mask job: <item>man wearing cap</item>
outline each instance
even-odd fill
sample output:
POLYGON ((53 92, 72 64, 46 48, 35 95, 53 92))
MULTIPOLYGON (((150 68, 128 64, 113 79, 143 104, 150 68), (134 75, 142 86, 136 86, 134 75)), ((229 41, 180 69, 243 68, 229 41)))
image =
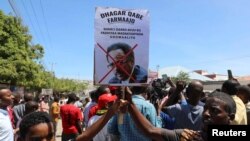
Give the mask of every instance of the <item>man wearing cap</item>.
MULTIPOLYGON (((108 94, 104 94, 100 96, 98 100, 97 111, 95 115, 89 119, 88 126, 90 126, 95 123, 98 119, 100 119, 102 115, 106 113, 109 107, 111 107, 114 102, 117 98, 117 96, 116 95, 108 94)), ((107 130, 107 125, 109 124, 106 124, 101 131, 97 134, 96 135, 93 139, 93 141, 106 141, 110 140, 109 138, 109 134, 107 130)))

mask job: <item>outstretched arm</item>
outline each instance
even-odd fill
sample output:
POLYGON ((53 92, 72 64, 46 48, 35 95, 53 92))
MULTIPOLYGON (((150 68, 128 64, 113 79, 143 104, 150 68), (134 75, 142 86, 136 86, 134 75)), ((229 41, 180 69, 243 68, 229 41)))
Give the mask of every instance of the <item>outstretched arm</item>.
POLYGON ((128 106, 128 110, 137 127, 147 136, 151 138, 153 140, 162 141, 167 140, 176 141, 181 140, 185 141, 189 141, 193 140, 197 138, 197 133, 191 130, 180 129, 178 130, 171 130, 154 127, 140 112, 134 104, 133 104, 131 96, 128 88, 126 88, 126 91, 129 93, 126 93, 126 98, 129 103, 128 106))
POLYGON ((178 140, 185 141, 203 141, 202 137, 201 136, 198 132, 192 130, 186 129, 179 129, 171 130, 160 128, 154 127, 140 112, 136 107, 134 104, 130 104, 128 110, 129 108, 129 112, 133 119, 136 125, 145 135, 149 137, 153 140, 162 141, 180 141, 178 140))
POLYGON ((109 120, 117 111, 118 110, 121 103, 120 101, 116 101, 113 105, 107 112, 105 115, 104 115, 92 125, 91 126, 87 128, 87 130, 82 133, 82 134, 77 137, 76 141, 88 141, 92 140, 95 135, 104 127, 109 120))
POLYGON ((159 141, 164 141, 162 137, 161 136, 161 128, 157 128, 152 125, 140 112, 134 104, 131 97, 132 93, 128 87, 125 87, 126 96, 125 94, 126 99, 129 104, 128 105, 128 110, 134 121, 134 122, 136 125, 144 134, 152 139, 159 141))
POLYGON ((164 141, 162 137, 161 136, 161 128, 157 128, 152 125, 140 112, 135 105, 131 103, 132 104, 129 104, 128 108, 129 112, 133 119, 136 124, 136 125, 144 134, 152 139, 159 141, 164 141))
POLYGON ((177 99, 183 100, 185 99, 184 94, 183 96, 182 92, 185 88, 186 84, 186 82, 182 81, 178 81, 176 84, 176 90, 174 92, 165 103, 163 103, 162 107, 167 106, 169 106, 177 103, 174 102, 179 100, 177 99))

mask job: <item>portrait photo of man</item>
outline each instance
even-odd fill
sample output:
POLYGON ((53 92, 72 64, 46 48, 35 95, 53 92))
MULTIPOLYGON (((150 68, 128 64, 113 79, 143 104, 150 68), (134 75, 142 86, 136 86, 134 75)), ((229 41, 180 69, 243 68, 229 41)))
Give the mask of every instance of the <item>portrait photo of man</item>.
POLYGON ((126 9, 110 7, 97 7, 95 17, 95 33, 94 56, 94 71, 93 76, 95 85, 107 85, 126 86, 130 86, 143 85, 148 83, 148 76, 149 54, 149 11, 145 9, 126 9), (119 11, 123 12, 123 15, 118 15, 123 18, 130 19, 134 21, 133 23, 127 21, 113 20, 119 18, 112 13, 119 11), (131 14, 141 16, 141 18, 136 17, 131 18, 131 14), (110 22, 112 19, 112 25, 110 22))
POLYGON ((135 62, 135 57, 134 52, 130 45, 129 45, 125 43, 117 43, 110 45, 107 49, 107 53, 106 58, 108 63, 108 67, 111 69, 113 69, 113 73, 114 75, 109 81, 110 84, 115 83, 129 84, 130 83, 146 83, 147 81, 148 72, 144 68, 139 65, 136 65, 135 62))

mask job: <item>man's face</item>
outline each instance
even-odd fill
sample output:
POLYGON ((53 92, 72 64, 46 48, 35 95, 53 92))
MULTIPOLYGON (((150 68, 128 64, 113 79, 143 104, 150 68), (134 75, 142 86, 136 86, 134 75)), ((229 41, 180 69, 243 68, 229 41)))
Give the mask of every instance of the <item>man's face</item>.
POLYGON ((230 123, 230 116, 226 110, 226 103, 219 99, 210 97, 206 101, 206 103, 204 107, 203 116, 203 121, 205 129, 205 130, 207 129, 207 125, 226 125, 230 123))
POLYGON ((7 89, 4 89, 0 91, 0 95, 1 103, 2 106, 6 106, 6 107, 13 104, 14 96, 13 96, 11 91, 7 89))
POLYGON ((118 50, 113 50, 109 52, 109 54, 113 59, 114 57, 115 62, 113 62, 113 61, 110 57, 108 58, 110 65, 109 63, 109 67, 115 67, 114 70, 115 76, 119 79, 124 81, 124 80, 128 79, 132 71, 133 66, 133 62, 130 61, 129 62, 127 56, 125 59, 124 57, 126 54, 120 49, 116 49, 118 50), (119 66, 121 67, 118 67, 119 66))
POLYGON ((25 140, 23 141, 55 141, 54 130, 52 123, 40 123, 40 124, 32 126, 33 127, 30 127, 28 132, 25 137, 25 140))

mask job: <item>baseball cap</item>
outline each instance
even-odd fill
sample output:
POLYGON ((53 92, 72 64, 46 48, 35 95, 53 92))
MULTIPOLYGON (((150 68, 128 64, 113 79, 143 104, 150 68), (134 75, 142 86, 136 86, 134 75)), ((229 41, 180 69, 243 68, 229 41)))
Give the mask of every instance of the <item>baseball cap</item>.
POLYGON ((112 90, 117 90, 119 88, 115 86, 109 86, 109 88, 112 92, 112 90))
POLYGON ((106 107, 104 106, 110 102, 112 102, 116 100, 117 98, 117 96, 116 95, 108 94, 104 94, 100 96, 98 100, 98 110, 103 109, 101 108, 106 107))

